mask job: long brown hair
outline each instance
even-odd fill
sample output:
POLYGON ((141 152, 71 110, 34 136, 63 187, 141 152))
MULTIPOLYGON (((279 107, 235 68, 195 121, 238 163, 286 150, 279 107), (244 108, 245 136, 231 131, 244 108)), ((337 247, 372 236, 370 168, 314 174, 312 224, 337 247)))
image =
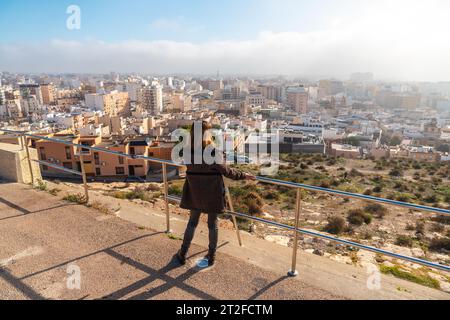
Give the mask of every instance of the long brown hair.
POLYGON ((193 153, 196 148, 200 148, 200 145, 196 145, 195 143, 200 141, 202 142, 201 147, 202 148, 197 150, 203 150, 209 145, 212 143, 211 139, 207 137, 205 137, 205 132, 208 130, 212 129, 212 125, 205 121, 201 121, 201 133, 198 129, 199 121, 193 123, 190 130, 191 146, 191 150, 193 153), (201 135, 201 139, 200 139, 195 135, 197 134, 201 135))

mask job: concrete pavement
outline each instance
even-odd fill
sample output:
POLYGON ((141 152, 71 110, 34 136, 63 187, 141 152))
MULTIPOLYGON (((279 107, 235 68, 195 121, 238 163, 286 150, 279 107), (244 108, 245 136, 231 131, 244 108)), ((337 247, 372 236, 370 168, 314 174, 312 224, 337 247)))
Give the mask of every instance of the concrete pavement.
POLYGON ((332 293, 263 269, 252 264, 221 253, 218 257, 217 265, 211 269, 201 270, 195 267, 195 260, 205 254, 205 248, 194 245, 191 252, 193 256, 185 267, 181 267, 171 258, 179 247, 181 241, 171 239, 164 233, 145 229, 111 215, 107 216, 95 210, 65 202, 47 193, 31 190, 28 186, 16 184, 0 184, 0 299, 337 299, 342 298, 332 293), (74 277, 80 271, 80 290, 76 290, 77 282, 74 277))

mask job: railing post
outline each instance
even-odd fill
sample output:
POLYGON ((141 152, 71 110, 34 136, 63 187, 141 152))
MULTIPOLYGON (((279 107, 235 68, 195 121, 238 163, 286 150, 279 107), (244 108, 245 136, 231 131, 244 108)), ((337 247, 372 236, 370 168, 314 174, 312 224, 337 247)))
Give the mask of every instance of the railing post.
POLYGON ((162 163, 163 174, 164 192, 165 209, 166 215, 166 233, 171 233, 170 224, 170 213, 168 195, 168 182, 167 169, 167 165, 166 163, 162 163))
POLYGON ((25 134, 22 134, 21 136, 22 142, 25 146, 27 158, 29 170, 30 172, 31 181, 31 185, 34 186, 34 176, 32 168, 32 166, 29 149, 28 144, 26 140, 25 134))
POLYGON ((86 201, 86 204, 89 203, 89 196, 88 189, 86 172, 84 164, 84 158, 82 154, 82 150, 80 150, 80 160, 82 176, 84 188, 86 201))
MULTIPOLYGON (((241 247, 243 246, 240 232, 236 217, 233 215, 232 214, 232 218, 236 233, 237 234, 238 242, 241 247)), ((230 192, 228 186, 225 185, 225 192, 229 208, 231 212, 234 212, 234 208, 230 192)))
POLYGON ((299 225, 299 221, 301 209, 301 192, 300 188, 297 188, 296 203, 295 227, 294 241, 293 244, 292 260, 292 264, 291 269, 288 273, 288 276, 293 277, 297 276, 298 274, 297 270, 296 269, 297 260, 298 240, 299 232, 298 234, 299 225))
POLYGON ((20 134, 19 137, 19 144, 20 142, 21 151, 25 150, 24 149, 24 143, 25 139, 24 138, 24 134, 20 134))

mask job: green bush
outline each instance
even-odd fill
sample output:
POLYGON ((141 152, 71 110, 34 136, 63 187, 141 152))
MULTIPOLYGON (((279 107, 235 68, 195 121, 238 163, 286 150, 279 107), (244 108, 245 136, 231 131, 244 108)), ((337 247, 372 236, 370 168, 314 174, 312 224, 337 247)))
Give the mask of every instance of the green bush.
POLYGON ((415 229, 416 231, 416 235, 424 235, 425 233, 425 223, 422 221, 418 221, 417 220, 415 229))
POLYGON ((319 187, 329 189, 331 185, 330 182, 325 180, 326 181, 322 181, 319 185, 319 187))
POLYGON ((365 176, 362 173, 357 170, 353 168, 349 173, 349 176, 354 177, 358 177, 365 176))
POLYGON ((431 231, 436 232, 444 232, 445 230, 445 226, 439 223, 433 223, 431 226, 431 231))
POLYGON ((408 247, 412 247, 414 242, 413 243, 413 239, 410 236, 406 235, 398 235, 396 239, 396 240, 395 244, 401 246, 408 247))
POLYGON ((59 195, 58 194, 61 190, 57 188, 51 188, 53 189, 49 189, 48 191, 51 195, 55 196, 59 195))
POLYGON ((364 212, 365 211, 380 219, 384 217, 387 211, 387 209, 383 206, 382 205, 377 203, 372 203, 374 204, 369 204, 364 208, 364 212))
POLYGON ((375 193, 379 193, 382 192, 382 187, 380 186, 376 186, 373 188, 373 192, 375 193))
POLYGON ((389 175, 395 177, 399 177, 403 176, 403 173, 401 169, 397 168, 394 168, 390 170, 389 175))
POLYGON ((263 195, 264 199, 269 200, 274 200, 276 201, 280 199, 280 194, 275 190, 268 190, 263 193, 263 195))
POLYGON ((427 274, 415 274, 407 271, 398 266, 390 266, 380 265, 380 271, 384 274, 389 274, 402 279, 406 280, 436 289, 440 289, 440 285, 439 281, 431 277, 427 274))
POLYGON ((177 185, 170 185, 168 189, 169 194, 171 195, 182 196, 183 192, 183 188, 181 186, 177 185))
POLYGON ((402 202, 410 202, 410 200, 411 200, 409 195, 407 194, 397 194, 396 196, 396 200, 402 202))
MULTIPOLYGON (((238 186, 230 187, 230 192, 232 196, 236 211, 252 215, 260 215, 265 204, 263 199, 260 194, 260 190, 255 186, 250 186, 242 187, 238 186)), ((295 201, 295 197, 290 196, 287 198, 295 201)), ((285 193, 287 196, 291 190, 286 190, 285 193)))
POLYGON ((87 200, 85 196, 81 194, 69 194, 62 199, 69 202, 80 204, 84 204, 87 203, 87 200))
POLYGON ((324 231, 333 234, 337 235, 343 233, 346 229, 346 225, 345 220, 341 217, 337 216, 333 216, 328 218, 328 222, 326 226, 324 227, 324 231))
POLYGON ((372 216, 370 214, 363 211, 359 209, 356 209, 348 211, 347 216, 347 220, 350 224, 358 226, 360 226, 365 223, 366 224, 370 224, 372 220, 372 216))
POLYGON ((450 204, 450 194, 448 195, 446 195, 444 199, 445 202, 449 204, 450 204))
POLYGON ((448 238, 435 238, 433 239, 432 239, 429 245, 429 249, 433 251, 440 251, 444 250, 446 251, 450 251, 450 239, 448 238))
POLYGON ((39 190, 44 191, 48 191, 48 187, 47 183, 40 179, 37 180, 37 184, 36 188, 39 190))

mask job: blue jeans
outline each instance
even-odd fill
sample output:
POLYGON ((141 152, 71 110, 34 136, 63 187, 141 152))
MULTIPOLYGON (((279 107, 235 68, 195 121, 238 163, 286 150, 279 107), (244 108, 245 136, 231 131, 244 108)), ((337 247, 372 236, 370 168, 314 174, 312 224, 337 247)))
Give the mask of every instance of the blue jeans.
MULTIPOLYGON (((181 252, 183 255, 187 254, 195 233, 195 231, 198 225, 201 213, 202 212, 193 209, 190 213, 190 217, 184 236, 183 243, 181 248, 181 252)), ((218 213, 208 213, 208 218, 209 240, 209 255, 215 255, 217 249, 218 239, 218 213)))

